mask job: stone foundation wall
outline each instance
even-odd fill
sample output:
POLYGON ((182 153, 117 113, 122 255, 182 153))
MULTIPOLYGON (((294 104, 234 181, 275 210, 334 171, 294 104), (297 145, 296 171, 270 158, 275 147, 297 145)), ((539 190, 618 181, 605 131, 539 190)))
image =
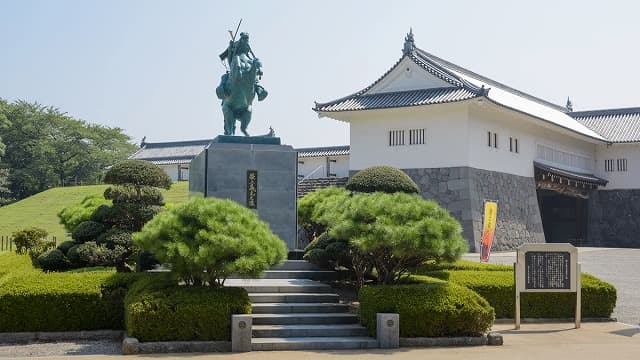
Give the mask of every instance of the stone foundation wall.
POLYGON ((468 242, 471 251, 479 251, 481 239, 483 206, 483 199, 498 200, 498 215, 495 235, 492 250, 506 250, 513 249, 524 243, 537 243, 544 242, 544 234, 536 195, 535 180, 531 178, 465 167, 453 167, 449 168, 415 169, 402 169, 419 185, 423 198, 432 199, 449 210, 450 214, 462 224, 463 230, 463 235, 468 242))
POLYGON ((640 247, 640 189, 633 189, 629 190, 602 190, 594 191, 589 195, 588 206, 587 245, 592 246, 623 247, 640 247))

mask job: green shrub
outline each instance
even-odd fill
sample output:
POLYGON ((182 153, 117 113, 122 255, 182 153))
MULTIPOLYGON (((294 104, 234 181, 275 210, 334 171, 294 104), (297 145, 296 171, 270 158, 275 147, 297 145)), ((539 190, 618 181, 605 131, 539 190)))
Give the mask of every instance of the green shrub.
POLYGON ((469 289, 455 284, 434 279, 427 279, 423 284, 372 286, 362 287, 359 294, 360 308, 360 320, 367 328, 370 335, 375 337, 376 329, 376 313, 398 313, 400 317, 399 321, 401 337, 441 337, 464 336, 478 336, 484 334, 492 326, 495 316, 494 310, 487 301, 469 289))
POLYGON ((69 257, 72 264, 82 265, 80 267, 89 266, 87 267, 108 266, 116 266, 117 261, 122 257, 122 253, 126 250, 116 247, 113 251, 102 245, 98 245, 95 241, 90 241, 82 244, 77 247, 72 247, 69 251, 69 257))
POLYGON ((163 212, 146 224, 141 232, 134 234, 134 240, 142 249, 149 251, 163 263, 170 266, 173 272, 188 284, 199 285, 206 281, 209 285, 221 285, 228 276, 234 273, 245 277, 258 276, 265 270, 279 263, 286 257, 287 249, 283 241, 271 232, 268 225, 259 219, 255 213, 233 201, 213 198, 196 198, 186 203, 163 212))
POLYGON ((141 187, 148 186, 169 189, 172 183, 170 177, 158 166, 149 162, 141 160, 126 160, 116 164, 109 169, 105 175, 104 182, 108 184, 121 185, 132 185, 137 191, 139 196, 141 196, 141 187))
POLYGON ((433 261, 428 261, 422 264, 416 272, 418 274, 426 274, 433 271, 448 270, 453 270, 458 271, 462 270, 481 271, 513 271, 513 265, 491 264, 465 260, 460 260, 453 262, 438 262, 431 260, 433 261))
POLYGON ((399 169, 389 166, 374 166, 362 170, 358 172, 350 178, 346 186, 347 190, 359 192, 370 193, 379 191, 389 193, 401 192, 408 193, 414 193, 416 194, 420 192, 419 188, 415 182, 406 174, 399 169))
POLYGON ((298 223, 308 229, 312 233, 318 236, 325 231, 332 218, 331 216, 338 213, 342 205, 350 196, 349 192, 342 188, 332 186, 320 189, 307 194, 298 201, 298 223))
POLYGON ((71 331, 107 329, 124 330, 124 308, 123 303, 127 288, 140 278, 152 276, 156 274, 117 274, 110 270, 103 269, 79 272, 57 272, 45 273, 32 267, 28 257, 9 253, 1 253, 0 258, 0 332, 49 331, 71 331))
POLYGON ((57 249, 52 249, 42 254, 37 258, 37 262, 42 269, 46 271, 56 271, 65 270, 69 268, 71 264, 62 251, 57 249))
MULTIPOLYGON (((513 271, 456 271, 442 270, 426 273, 430 276, 453 282, 471 289, 483 297, 494 307, 497 318, 514 318, 515 300, 514 277, 513 271)), ((575 293, 521 293, 521 317, 526 318, 572 318, 575 314, 576 297, 575 293)), ((582 316, 586 318, 609 318, 616 304, 616 289, 611 285, 591 275, 583 273, 581 278, 582 284, 582 316)), ((415 276, 419 279, 426 278, 421 276, 415 276)))
POLYGON ((35 227, 31 227, 12 233, 13 242, 16 246, 16 253, 21 254, 28 254, 32 255, 32 258, 36 258, 41 254, 48 249, 46 242, 47 231, 43 229, 35 227))
POLYGON ((246 290, 241 288, 217 287, 219 288, 179 286, 167 280, 162 281, 145 279, 137 282, 131 287, 125 299, 126 319, 126 329, 128 334, 142 341, 197 340, 230 340, 231 326, 231 314, 245 314, 251 312, 251 304, 246 290))
POLYGON ((60 220, 60 222, 68 232, 73 232, 80 223, 91 219, 95 210, 110 203, 110 202, 99 195, 92 195, 84 198, 80 204, 63 208, 57 215, 60 220))
POLYGON ((76 242, 80 243, 84 243, 90 241, 95 241, 100 234, 105 231, 105 227, 103 224, 93 221, 89 220, 83 222, 79 224, 73 232, 72 237, 76 242))
POLYGON ((423 199, 419 196, 402 193, 389 194, 377 192, 372 194, 355 194, 344 203, 336 221, 329 222, 329 234, 338 239, 348 239, 350 245, 358 255, 364 257, 376 270, 379 284, 397 283, 413 269, 427 260, 450 261, 458 259, 467 249, 467 243, 462 237, 462 227, 448 212, 433 201, 423 199))
POLYGON ((112 200, 114 204, 119 203, 125 203, 134 202, 147 205, 163 205, 164 203, 162 193, 157 188, 151 187, 141 187, 140 199, 135 189, 132 185, 116 185, 110 187, 105 190, 104 195, 106 199, 112 200))
POLYGON ((76 245, 78 245, 79 244, 74 241, 65 241, 63 242, 57 246, 57 249, 61 251, 62 253, 66 255, 68 253, 69 249, 76 245))

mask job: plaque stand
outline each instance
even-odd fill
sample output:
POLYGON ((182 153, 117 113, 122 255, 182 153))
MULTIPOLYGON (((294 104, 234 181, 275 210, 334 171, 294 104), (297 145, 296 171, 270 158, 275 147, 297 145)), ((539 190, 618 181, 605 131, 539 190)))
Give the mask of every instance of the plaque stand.
POLYGON ((517 261, 514 265, 515 311, 514 321, 516 330, 520 330, 521 318, 521 292, 576 292, 575 329, 581 328, 581 264, 577 262, 577 248, 569 244, 525 244, 517 249, 517 261), (533 259, 527 256, 528 252, 535 253, 537 259, 533 259), (564 261, 568 255, 568 262, 564 261))

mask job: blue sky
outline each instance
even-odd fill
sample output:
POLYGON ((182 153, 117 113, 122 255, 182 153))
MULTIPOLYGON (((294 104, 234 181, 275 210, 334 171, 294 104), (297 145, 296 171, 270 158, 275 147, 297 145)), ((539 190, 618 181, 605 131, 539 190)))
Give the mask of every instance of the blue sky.
POLYGON ((123 128, 136 142, 145 135, 150 142, 210 138, 222 133, 222 116, 215 90, 224 68, 218 58, 228 42, 228 29, 234 29, 239 19, 243 19, 241 31, 250 32, 252 48, 263 64, 263 86, 270 92, 266 101, 254 104, 254 115, 249 130, 254 134, 266 133, 271 125, 284 142, 297 147, 349 144, 349 125, 325 118, 321 119, 311 110, 314 101, 325 102, 358 91, 373 82, 400 58, 404 36, 412 26, 418 47, 498 81, 561 105, 570 96, 576 110, 640 106, 638 87, 640 80, 640 26, 636 25, 640 6, 631 1, 398 1, 162 1, 0 0, 0 97, 10 100, 23 99, 57 107, 73 116, 94 123, 123 128))

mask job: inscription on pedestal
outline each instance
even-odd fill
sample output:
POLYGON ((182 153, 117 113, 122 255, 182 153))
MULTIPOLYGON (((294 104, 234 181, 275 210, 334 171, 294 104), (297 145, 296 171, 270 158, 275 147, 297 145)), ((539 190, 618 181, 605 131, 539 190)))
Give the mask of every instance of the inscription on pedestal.
POLYGON ((257 209, 258 205, 258 172, 255 170, 247 170, 247 187, 246 192, 247 196, 246 207, 250 209, 257 209))

